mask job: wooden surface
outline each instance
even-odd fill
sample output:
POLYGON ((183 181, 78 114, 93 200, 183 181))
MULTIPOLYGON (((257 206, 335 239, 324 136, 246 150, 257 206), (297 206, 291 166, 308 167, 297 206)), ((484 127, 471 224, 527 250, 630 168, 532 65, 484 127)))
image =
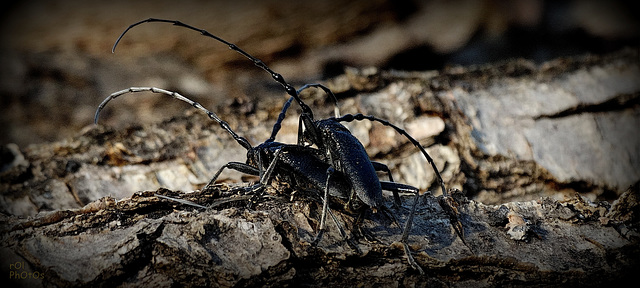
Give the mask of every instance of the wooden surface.
MULTIPOLYGON (((317 227, 320 205, 299 200, 291 202, 285 197, 262 202, 253 209, 226 206, 204 210, 157 198, 151 193, 140 193, 120 201, 107 197, 92 203, 84 209, 50 213, 31 220, 12 221, 3 225, 3 265, 16 262, 27 263, 20 271, 44 275, 43 284, 66 286, 124 285, 129 286, 255 286, 307 285, 312 286, 395 286, 450 286, 571 285, 589 287, 615 284, 628 280, 639 263, 637 213, 638 186, 612 206, 595 206, 577 197, 562 203, 550 199, 489 205, 459 198, 466 245, 453 233, 448 218, 433 196, 424 196, 409 239, 416 260, 426 273, 422 276, 408 266, 400 244, 401 230, 384 217, 373 214, 362 225, 381 242, 356 241, 359 252, 345 242, 332 224, 317 247, 309 244, 315 235, 313 227, 317 227)), ((211 203, 211 197, 195 192, 181 197, 206 205, 211 203)), ((349 230, 355 217, 333 210, 337 217, 349 230)), ((403 222, 409 208, 393 211, 403 222)), ((177 197, 175 192, 161 190, 157 192, 177 197)), ((30 282, 14 281, 22 285, 30 282)))

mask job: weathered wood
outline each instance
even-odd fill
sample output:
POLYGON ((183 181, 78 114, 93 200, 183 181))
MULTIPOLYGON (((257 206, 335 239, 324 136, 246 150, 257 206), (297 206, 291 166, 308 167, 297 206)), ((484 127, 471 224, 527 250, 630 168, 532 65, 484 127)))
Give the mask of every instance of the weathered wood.
MULTIPOLYGON (((189 285, 250 286, 313 285, 456 285, 469 286, 570 284, 592 286, 623 280, 637 270, 639 256, 638 193, 640 143, 637 136, 640 68, 637 52, 631 50, 605 56, 563 59, 538 66, 522 60, 492 65, 425 72, 351 70, 327 83, 341 98, 342 113, 369 113, 402 126, 424 144, 442 171, 447 187, 461 189, 467 196, 456 194, 466 245, 456 235, 435 196, 427 194, 422 201, 409 240, 414 256, 427 274, 419 275, 409 267, 398 244, 402 231, 382 215, 368 214, 363 226, 382 243, 369 243, 362 237, 355 237, 356 249, 343 240, 332 223, 318 247, 308 245, 317 230, 320 206, 299 190, 292 199, 287 183, 274 182, 268 197, 249 210, 243 201, 233 201, 205 210, 154 197, 152 191, 165 186, 156 193, 189 200, 206 206, 231 196, 226 185, 207 191, 198 191, 226 161, 243 161, 245 151, 204 116, 193 112, 154 125, 117 130, 91 126, 75 139, 20 148, 12 145, 3 148, 3 169, 0 175, 3 272, 31 272, 29 279, 13 279, 19 285, 93 286, 98 285, 148 286, 189 285), (601 199, 617 200, 609 204, 601 199)), ((348 125, 371 153, 371 157, 389 165, 397 181, 427 189, 434 185, 432 173, 414 147, 382 125, 361 122, 348 125)), ((267 138, 284 99, 263 101, 258 112, 243 120, 221 112, 221 117, 255 143, 267 138)), ((294 143, 298 125, 295 113, 290 113, 277 140, 294 143)), ((351 232, 355 217, 333 206, 337 218, 351 232)), ((392 210, 403 224, 413 198, 404 196, 404 208, 392 210)), ((318 115, 331 115, 331 108, 320 100, 312 105, 318 115)), ((223 177, 232 182, 245 181, 240 174, 224 172, 223 177)), ((305 99, 321 99, 325 96, 314 94, 305 99)))
MULTIPOLYGON (((26 264, 18 272, 37 273, 44 276, 41 282, 63 286, 107 285, 158 286, 182 285, 233 286, 279 286, 287 284, 319 286, 336 285, 356 286, 363 282, 367 286, 386 285, 422 285, 426 284, 474 286, 501 285, 561 285, 599 286, 628 278, 637 267, 640 256, 637 228, 638 186, 624 194, 625 201, 619 201, 610 207, 593 205, 578 197, 562 203, 547 198, 534 201, 487 205, 461 198, 459 208, 468 246, 455 236, 448 219, 433 196, 428 196, 421 205, 409 239, 417 260, 427 275, 419 275, 408 266, 398 243, 402 231, 380 215, 369 216, 363 226, 382 243, 356 242, 361 254, 344 241, 332 224, 317 248, 311 246, 321 205, 299 200, 290 203, 286 197, 261 202, 253 209, 226 206, 204 211, 154 197, 152 192, 139 193, 120 202, 108 197, 94 202, 86 209, 51 213, 27 220, 3 219, 3 259, 26 264)), ((197 192, 180 196, 205 205, 212 198, 197 192)), ((353 225, 354 216, 342 214, 336 208, 334 212, 348 229, 353 225)), ((407 215, 408 207, 393 212, 403 221, 407 215)))

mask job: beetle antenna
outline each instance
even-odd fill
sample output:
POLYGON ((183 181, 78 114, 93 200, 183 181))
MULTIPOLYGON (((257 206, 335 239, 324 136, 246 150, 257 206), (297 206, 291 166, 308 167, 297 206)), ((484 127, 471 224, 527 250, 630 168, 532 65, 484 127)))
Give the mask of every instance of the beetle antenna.
POLYGON ((334 102, 335 106, 334 107, 334 113, 336 118, 340 117, 339 104, 337 98, 333 92, 327 87, 321 84, 305 84, 305 85, 298 89, 297 92, 299 94, 304 90, 305 90, 309 88, 319 88, 323 90, 324 92, 330 96, 334 102))
MULTIPOLYGON (((283 107, 273 128, 270 138, 264 142, 271 142, 275 141, 275 137, 281 128, 281 124, 285 117, 287 111, 291 103, 294 99, 294 97, 290 97, 285 103, 283 107)), ((331 96, 334 101, 335 105, 334 109, 335 117, 340 117, 338 102, 337 98, 331 90, 325 86, 321 84, 306 84, 297 91, 298 96, 302 91, 312 87, 320 88, 324 90, 325 92, 331 96)))
POLYGON ((309 106, 304 103, 299 96, 295 88, 285 81, 284 77, 280 74, 272 70, 261 60, 253 56, 236 46, 236 45, 210 33, 206 30, 195 27, 176 20, 171 20, 152 18, 143 20, 133 24, 126 28, 116 41, 112 49, 112 53, 114 53, 117 46, 120 41, 127 32, 134 27, 144 23, 153 22, 157 22, 170 23, 176 26, 182 27, 199 32, 200 34, 214 39, 226 45, 231 49, 235 51, 249 59, 257 66, 269 73, 274 80, 283 86, 286 92, 295 99, 300 106, 304 113, 309 115, 313 120, 313 113, 309 106))
POLYGON ((265 141, 266 142, 271 142, 275 141, 276 136, 279 131, 281 128, 281 124, 283 121, 286 115, 286 113, 291 104, 291 102, 295 99, 291 96, 285 103, 277 119, 275 124, 274 124, 270 138, 265 141))
POLYGON ((129 93, 146 92, 150 92, 168 95, 175 99, 185 102, 207 114, 209 118, 215 121, 237 141, 243 147, 248 150, 252 149, 252 147, 248 140, 238 135, 232 130, 227 122, 221 119, 213 112, 205 108, 199 103, 192 100, 176 92, 170 91, 163 89, 152 87, 133 87, 113 93, 103 100, 101 104, 97 108, 94 119, 94 123, 97 124, 100 112, 110 101, 118 97, 129 93))

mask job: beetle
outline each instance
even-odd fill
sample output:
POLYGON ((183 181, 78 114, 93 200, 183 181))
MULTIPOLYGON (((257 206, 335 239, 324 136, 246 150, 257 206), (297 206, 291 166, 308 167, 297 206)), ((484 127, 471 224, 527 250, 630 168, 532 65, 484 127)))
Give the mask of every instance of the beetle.
MULTIPOLYGON (((300 91, 310 87, 320 88, 335 98, 332 92, 325 86, 318 84, 309 84, 297 91, 278 73, 272 70, 263 62, 239 48, 235 45, 204 30, 175 20, 151 18, 130 25, 119 37, 113 47, 112 52, 126 33, 135 26, 149 22, 164 22, 194 30, 225 44, 231 49, 251 60, 254 64, 269 73, 274 80, 283 86, 290 98, 285 104, 281 113, 273 128, 271 137, 257 147, 252 147, 246 139, 237 135, 227 123, 201 105, 175 92, 152 87, 130 88, 111 94, 99 106, 94 119, 97 123, 99 113, 110 100, 130 92, 148 91, 166 94, 183 101, 204 112, 225 130, 242 146, 247 150, 247 163, 231 162, 221 167, 208 185, 212 185, 225 167, 249 174, 260 176, 260 187, 269 183, 273 173, 281 175, 283 171, 294 172, 302 181, 324 192, 322 214, 317 235, 313 242, 317 244, 323 234, 330 195, 344 195, 344 191, 349 190, 347 203, 350 207, 358 202, 363 203, 362 216, 368 209, 374 212, 387 209, 383 202, 382 190, 391 190, 394 194, 395 204, 400 205, 399 191, 412 192, 419 196, 418 189, 404 184, 379 180, 376 171, 386 171, 392 181, 390 172, 387 166, 370 160, 363 145, 349 131, 341 122, 361 121, 366 120, 379 123, 391 127, 418 148, 432 167, 442 190, 443 196, 448 197, 442 178, 433 160, 420 143, 404 130, 389 122, 371 115, 351 114, 316 120, 310 107, 303 102, 299 95, 300 91), (275 138, 285 114, 293 99, 302 110, 299 120, 298 144, 294 145, 275 142, 275 138)), ((421 268, 415 263, 406 243, 417 203, 417 197, 405 225, 402 238, 406 255, 411 265, 422 273, 421 268)), ((457 234, 461 236, 459 230, 455 229, 457 234)))
MULTIPOLYGON (((282 75, 272 70, 261 60, 251 55, 238 47, 234 44, 214 35, 207 31, 184 23, 180 21, 154 18, 149 18, 130 25, 117 39, 111 51, 114 52, 118 44, 127 32, 131 29, 144 23, 155 22, 162 22, 171 24, 199 32, 200 34, 214 39, 226 45, 231 49, 251 60, 255 65, 269 73, 274 80, 283 86, 285 90, 298 104, 302 110, 300 118, 300 123, 304 123, 304 128, 303 125, 299 125, 298 144, 302 144, 307 140, 309 144, 322 145, 330 138, 327 133, 331 133, 332 129, 338 129, 345 132, 345 134, 335 134, 345 136, 344 141, 348 142, 361 152, 365 152, 364 148, 360 149, 361 143, 343 126, 338 122, 351 122, 355 120, 359 121, 366 120, 379 122, 394 129, 400 134, 404 136, 415 146, 420 150, 432 167, 435 173, 442 190, 442 194, 446 196, 448 195, 441 176, 433 160, 420 144, 417 140, 416 140, 404 130, 396 126, 385 120, 377 118, 373 116, 360 114, 348 114, 338 118, 331 118, 314 122, 314 116, 310 107, 301 100, 298 89, 297 91, 293 86, 286 82, 282 75), (307 133, 301 133, 306 128, 307 133)), ((311 87, 316 87, 321 88, 327 92, 331 91, 324 86, 319 84, 304 85, 301 90, 311 87)), ((279 120, 275 125, 271 138, 265 142, 273 141, 278 130, 281 120, 279 120)), ((368 204, 373 204, 368 198, 372 197, 378 199, 377 196, 361 194, 365 192, 360 191, 358 196, 367 198, 368 204)), ((367 175, 371 171, 374 164, 369 161, 367 156, 366 162, 370 163, 371 167, 364 165, 367 170, 367 175)), ((344 160, 347 158, 338 158, 333 164, 339 164, 340 160, 344 160)), ((377 165, 377 168, 388 171, 383 165, 377 165)), ((338 152, 334 149, 331 151, 327 150, 328 153, 333 152, 344 153, 345 151, 338 152)), ((335 95, 331 92, 330 94, 335 100, 335 95)), ((364 158, 360 152, 359 158, 364 158)), ((370 175, 365 177, 373 179, 370 175)), ((282 112, 286 112, 285 108, 282 112)), ((225 123, 228 129, 228 124, 225 123)))
MULTIPOLYGON (((205 108, 200 104, 178 93, 155 87, 132 87, 111 94, 101 102, 97 109, 94 119, 94 123, 98 122, 100 113, 111 100, 129 93, 150 92, 164 94, 185 102, 197 109, 201 110, 211 119, 215 121, 241 145, 247 150, 247 158, 246 163, 238 162, 229 162, 219 169, 205 188, 212 186, 223 170, 227 168, 251 175, 259 176, 259 183, 249 188, 252 192, 256 193, 253 198, 259 197, 262 189, 276 176, 287 178, 288 182, 294 182, 295 186, 300 188, 309 187, 319 191, 325 191, 321 197, 322 207, 322 215, 320 221, 320 227, 312 243, 316 246, 322 237, 324 230, 326 215, 331 215, 343 238, 347 237, 341 225, 329 209, 329 196, 340 198, 347 202, 352 199, 344 192, 352 189, 348 176, 340 171, 336 171, 323 158, 321 151, 312 147, 280 143, 274 141, 276 135, 284 118, 285 114, 293 99, 291 96, 285 103, 272 132, 271 137, 259 145, 252 147, 248 140, 234 132, 226 121, 222 120, 213 112, 205 108)), ((406 243, 411 226, 411 222, 418 202, 416 198, 412 206, 409 218, 404 225, 402 241, 406 256, 411 266, 423 273, 422 269, 414 260, 406 243)), ((387 181, 379 181, 383 189, 392 191, 396 193, 400 191, 418 194, 418 189, 408 185, 387 181)), ((185 201, 180 202, 202 208, 203 206, 185 201)), ((396 218, 389 214, 393 221, 399 226, 396 218)), ((174 200, 173 198, 157 195, 163 198, 174 200)), ((351 246, 359 250, 353 243, 349 242, 351 246)), ((385 205, 378 208, 386 209, 385 205)), ((320 84, 311 84, 315 86, 320 84)))

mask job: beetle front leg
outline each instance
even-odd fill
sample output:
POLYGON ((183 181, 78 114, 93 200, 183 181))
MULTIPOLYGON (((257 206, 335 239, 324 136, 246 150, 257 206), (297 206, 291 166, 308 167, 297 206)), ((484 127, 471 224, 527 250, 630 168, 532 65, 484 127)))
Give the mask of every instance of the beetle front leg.
POLYGON ((255 176, 259 176, 260 172, 259 169, 256 168, 247 164, 239 162, 229 162, 220 168, 214 176, 210 181, 203 189, 207 189, 211 186, 215 184, 215 182, 224 169, 227 168, 235 170, 240 172, 243 173, 255 176))

